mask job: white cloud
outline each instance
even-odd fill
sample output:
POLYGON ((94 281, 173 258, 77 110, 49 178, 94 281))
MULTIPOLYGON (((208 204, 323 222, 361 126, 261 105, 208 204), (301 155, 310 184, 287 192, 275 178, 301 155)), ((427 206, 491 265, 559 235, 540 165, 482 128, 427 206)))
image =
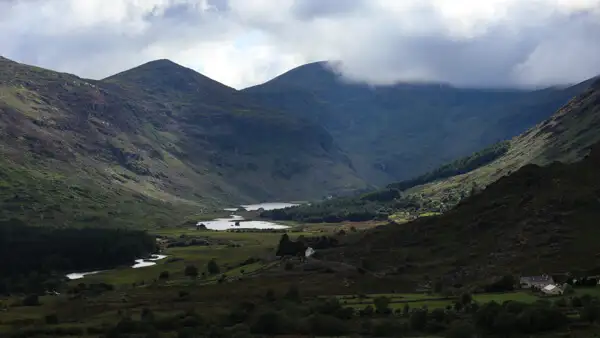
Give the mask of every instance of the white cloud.
POLYGON ((153 59, 168 58, 224 83, 239 88, 265 81, 297 65, 315 60, 334 59, 343 61, 339 70, 350 79, 378 84, 410 80, 438 81, 470 86, 544 85, 580 81, 600 73, 600 0, 266 0, 110 0, 110 7, 105 0, 0 0, 0 54, 16 60, 94 78, 101 78, 153 59))

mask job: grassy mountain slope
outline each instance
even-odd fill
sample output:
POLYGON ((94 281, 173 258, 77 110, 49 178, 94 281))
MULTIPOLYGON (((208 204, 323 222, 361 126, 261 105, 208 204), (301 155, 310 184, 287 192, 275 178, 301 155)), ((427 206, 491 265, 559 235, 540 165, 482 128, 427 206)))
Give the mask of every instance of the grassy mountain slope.
POLYGON ((437 181, 408 190, 408 194, 415 194, 430 199, 442 199, 460 195, 475 185, 483 187, 511 173, 528 164, 546 165, 555 161, 570 162, 580 160, 588 153, 591 146, 600 140, 600 81, 595 81, 588 90, 573 99, 549 118, 508 142, 508 151, 493 162, 464 174, 437 181))
POLYGON ((358 195, 280 210, 264 212, 263 217, 275 219, 294 220, 308 222, 381 219, 390 216, 393 220, 402 221, 426 214, 445 212, 469 195, 475 193, 496 180, 511 173, 528 164, 546 165, 555 161, 571 162, 582 159, 588 153, 591 146, 600 141, 600 81, 592 84, 588 90, 572 100, 550 118, 512 140, 501 142, 412 179, 390 184, 385 188, 358 195))
POLYGON ((422 218, 410 223, 401 225, 391 224, 366 233, 342 249, 329 252, 326 256, 331 259, 359 262, 363 260, 374 270, 419 275, 427 274, 462 279, 471 282, 491 276, 509 273, 527 274, 590 270, 599 268, 597 239, 600 234, 597 221, 600 216, 600 179, 597 174, 600 163, 600 142, 585 159, 579 162, 566 164, 558 162, 544 167, 528 165, 488 186, 484 191, 465 200, 454 209, 440 216, 422 218))
POLYGON ((118 224, 145 223, 143 217, 151 209, 156 216, 164 213, 165 217, 150 223, 157 224, 191 210, 198 212, 222 202, 239 202, 266 199, 297 199, 314 197, 336 191, 363 187, 364 183, 355 175, 351 163, 324 129, 304 120, 259 107, 241 93, 169 61, 161 60, 149 63, 101 81, 85 80, 72 75, 24 65, 0 58, 0 178, 3 217, 17 216, 29 220, 41 219, 39 223, 71 224, 105 223, 118 224), (39 209, 59 208, 48 212, 39 209))
POLYGON ((587 88, 589 82, 566 88, 552 88, 532 91, 508 89, 502 90, 464 89, 438 84, 404 84, 376 87, 345 83, 329 69, 324 62, 305 65, 292 70, 264 84, 243 90, 265 105, 285 111, 297 116, 308 117, 325 127, 334 137, 343 149, 347 149, 358 172, 370 182, 381 184, 407 179, 432 170, 441 165, 500 141, 516 136, 549 116, 573 97, 587 88))

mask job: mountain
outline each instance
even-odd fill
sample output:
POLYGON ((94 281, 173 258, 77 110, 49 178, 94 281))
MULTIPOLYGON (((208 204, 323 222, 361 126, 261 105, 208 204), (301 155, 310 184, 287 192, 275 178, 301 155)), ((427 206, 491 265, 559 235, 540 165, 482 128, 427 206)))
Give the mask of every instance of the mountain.
MULTIPOLYGON (((599 253, 595 238, 599 235, 597 220, 600 215, 600 178, 597 173, 600 162, 600 80, 592 88, 569 103, 549 119, 514 140, 511 149, 504 157, 508 161, 513 158, 515 171, 500 178, 481 191, 463 200, 454 208, 439 216, 421 218, 402 225, 392 224, 367 232, 348 241, 346 247, 323 254, 329 259, 357 262, 365 261, 373 270, 417 276, 427 274, 454 278, 469 282, 509 273, 524 274, 550 273, 598 270, 599 253)), ((492 170, 482 168, 483 173, 492 170)))
POLYGON ((597 144, 593 152, 580 162, 572 163, 555 163, 545 167, 527 165, 511 175, 500 179, 482 192, 465 200, 454 209, 440 216, 422 218, 403 225, 392 224, 377 228, 341 249, 323 254, 330 259, 338 259, 357 263, 364 259, 373 270, 417 276, 429 275, 463 277, 471 282, 493 276, 499 276, 509 273, 519 274, 560 273, 599 269, 597 257, 599 253, 596 239, 600 234, 596 221, 600 215, 600 180, 596 171, 600 163, 600 144, 597 144))
POLYGON ((570 99, 587 88, 589 82, 565 88, 550 88, 538 90, 456 88, 445 84, 419 84, 403 83, 391 86, 372 86, 348 83, 331 69, 325 61, 298 67, 263 84, 243 90, 263 105, 314 121, 328 130, 340 146, 347 151, 359 174, 369 182, 379 185, 410 178, 432 170, 443 164, 519 134, 548 117, 570 99))
MULTIPOLYGON (((592 145, 600 141, 600 79, 595 79, 587 90, 570 101, 549 118, 531 128, 524 133, 502 144, 504 150, 482 166, 471 168, 451 177, 434 177, 426 184, 412 187, 405 192, 434 200, 447 199, 461 195, 473 186, 483 187, 511 173, 528 164, 547 165, 556 161, 569 163, 580 160, 588 154, 592 145)), ((390 187, 401 187, 403 183, 390 185, 390 187)))
POLYGON ((21 64, 2 58, 0 64, 0 182, 3 188, 0 194, 1 218, 19 217, 33 223, 66 225, 91 223, 104 225, 141 223, 155 225, 175 222, 172 215, 183 216, 182 210, 199 212, 217 205, 273 199, 294 200, 320 197, 326 194, 361 188, 365 185, 355 172, 350 161, 325 129, 305 119, 293 117, 258 105, 244 94, 167 60, 154 61, 99 81, 83 79, 76 76, 21 64))

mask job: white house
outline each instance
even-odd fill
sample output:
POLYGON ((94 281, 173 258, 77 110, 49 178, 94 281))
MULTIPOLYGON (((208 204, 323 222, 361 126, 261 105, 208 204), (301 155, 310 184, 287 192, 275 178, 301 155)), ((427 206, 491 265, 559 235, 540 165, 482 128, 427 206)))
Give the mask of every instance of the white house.
POLYGON ((548 285, 554 284, 554 281, 552 277, 547 275, 544 275, 540 276, 520 277, 520 284, 522 288, 528 288, 535 287, 541 289, 548 285))
POLYGON ((547 295, 561 295, 564 293, 563 292, 562 288, 554 284, 551 284, 547 285, 541 289, 542 292, 547 295))

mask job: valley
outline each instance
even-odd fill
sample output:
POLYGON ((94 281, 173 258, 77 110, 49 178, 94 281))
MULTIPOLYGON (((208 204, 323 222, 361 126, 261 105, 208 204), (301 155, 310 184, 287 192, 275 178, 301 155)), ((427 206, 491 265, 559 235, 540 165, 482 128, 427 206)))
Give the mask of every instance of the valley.
POLYGON ((206 337, 296 336, 525 337, 588 337, 600 329, 600 299, 597 220, 600 215, 600 181, 596 175, 600 157, 600 81, 594 79, 575 85, 534 90, 457 88, 438 84, 402 84, 371 87, 343 82, 321 62, 300 67, 258 86, 238 91, 168 60, 153 61, 101 80, 92 80, 1 59, 0 68, 0 254, 4 259, 0 272, 0 337, 206 337), (522 278, 547 280, 530 288, 522 278))

